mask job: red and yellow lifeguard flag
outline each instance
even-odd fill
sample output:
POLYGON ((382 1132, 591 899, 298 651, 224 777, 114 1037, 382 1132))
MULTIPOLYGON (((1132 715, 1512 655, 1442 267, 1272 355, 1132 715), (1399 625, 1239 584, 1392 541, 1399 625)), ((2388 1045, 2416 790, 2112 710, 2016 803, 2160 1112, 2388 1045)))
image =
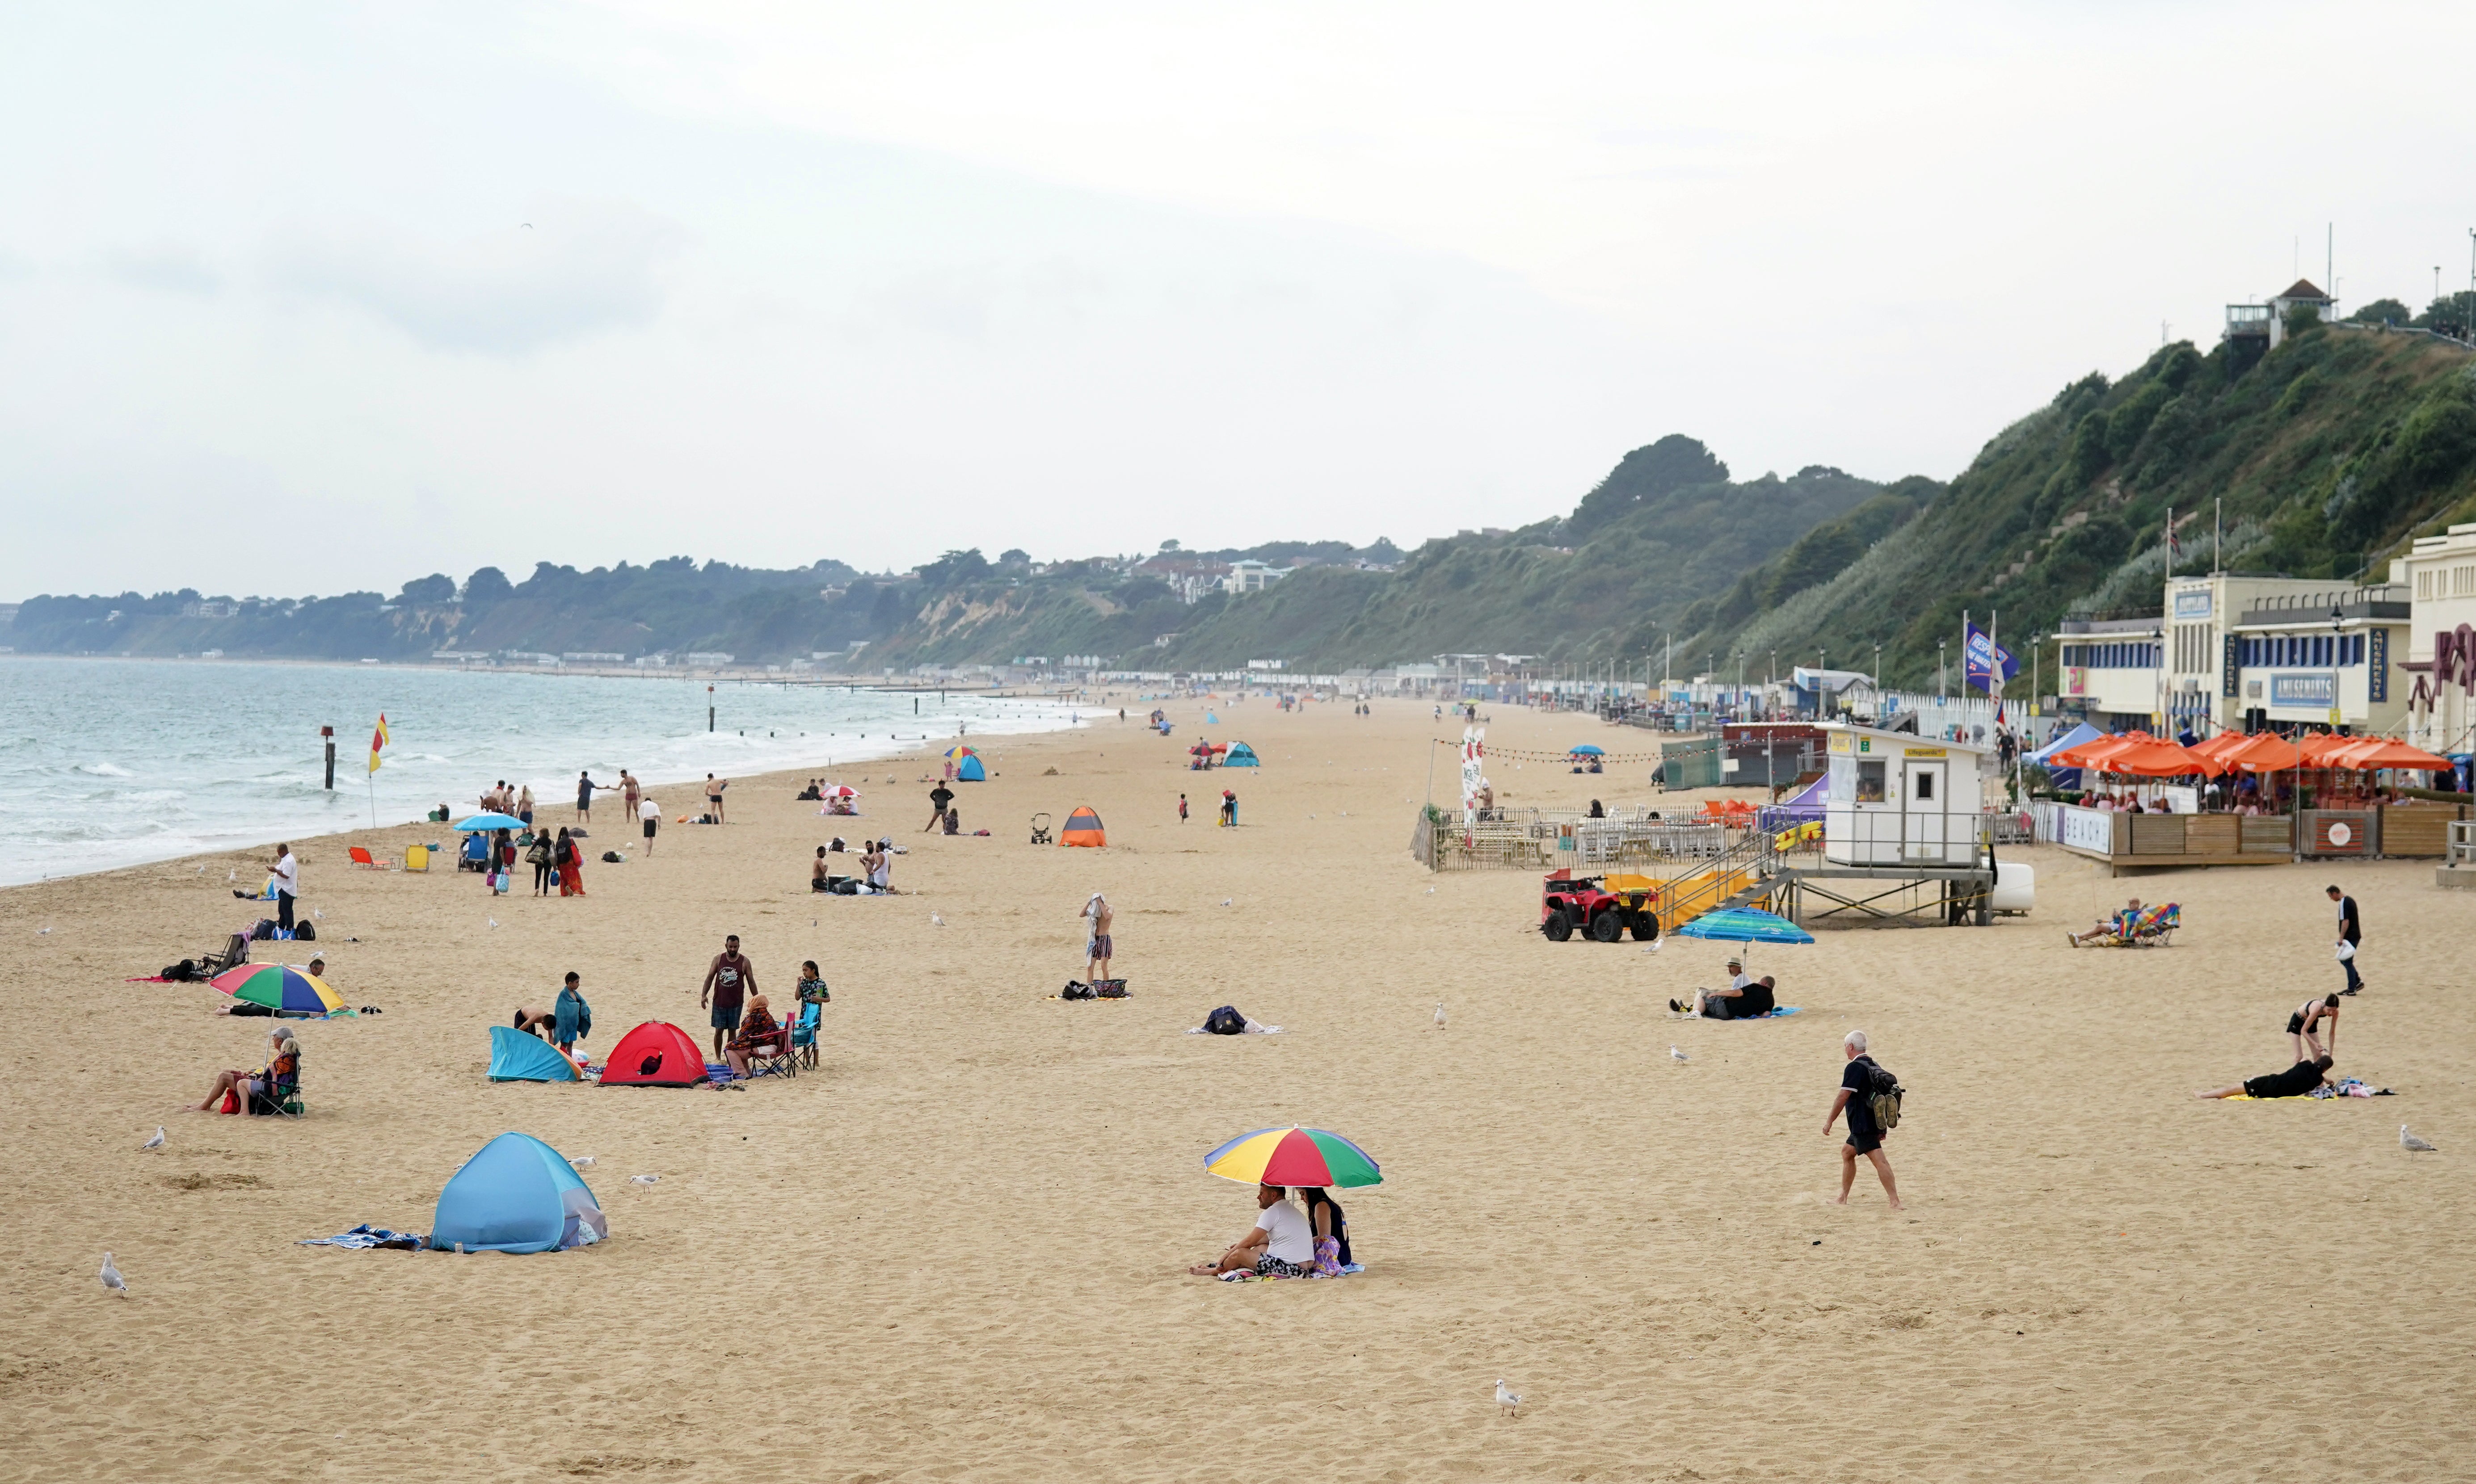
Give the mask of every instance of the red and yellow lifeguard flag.
POLYGON ((380 713, 371 743, 368 769, 372 775, 381 767, 381 750, 391 740, 384 714, 380 713))

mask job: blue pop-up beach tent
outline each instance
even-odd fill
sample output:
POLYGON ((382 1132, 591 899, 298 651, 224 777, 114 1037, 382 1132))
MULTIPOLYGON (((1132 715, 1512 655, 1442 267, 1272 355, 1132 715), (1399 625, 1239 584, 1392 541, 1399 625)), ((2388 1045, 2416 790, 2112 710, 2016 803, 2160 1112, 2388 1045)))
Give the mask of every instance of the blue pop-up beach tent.
POLYGON ((1249 768, 1260 766, 1259 758, 1248 743, 1241 741, 1231 744, 1221 765, 1229 768, 1249 768))
POLYGON ((561 1053, 536 1036, 515 1030, 509 1026, 491 1026, 492 1055, 487 1076, 491 1081, 526 1080, 542 1082, 579 1080, 574 1067, 561 1053))
POLYGON ((2081 769, 2067 767, 2057 768, 2048 763, 2048 758, 2057 754, 2101 738, 2107 735, 2086 722, 2081 722, 2042 748, 2023 755, 2027 763, 2050 767, 2050 783, 2058 789, 2076 789, 2081 783, 2081 769))
POLYGON ((955 778, 957 781, 985 781, 986 775, 983 763, 976 753, 963 756, 956 765, 955 778))
POLYGON ((497 1136, 470 1158, 442 1190, 434 1212, 431 1241, 433 1249, 528 1253, 582 1247, 607 1238, 607 1223, 591 1190, 558 1152, 532 1136, 511 1131, 497 1136))

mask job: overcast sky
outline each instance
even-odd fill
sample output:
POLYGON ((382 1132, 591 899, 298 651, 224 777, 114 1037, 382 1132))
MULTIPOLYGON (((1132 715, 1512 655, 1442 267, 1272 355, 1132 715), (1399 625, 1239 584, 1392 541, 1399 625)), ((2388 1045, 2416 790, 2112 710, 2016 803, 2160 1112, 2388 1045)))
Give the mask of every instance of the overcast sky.
POLYGON ((2476 56, 2476 7, 2364 4, 1372 5, 977 4, 121 5, 18 1, 0 12, 1 600, 47 591, 388 592, 420 573, 688 556, 780 567, 825 557, 902 569, 956 545, 1060 556, 1290 538, 1418 539, 1565 511, 1624 451, 1674 431, 1701 436, 1744 478, 1822 462, 1873 478, 1955 474, 1994 432, 2090 369, 2120 374, 2172 334, 2212 344, 2225 305, 2323 275, 2323 224, 2335 221, 2340 307, 2467 284, 2476 199, 2458 100, 2476 56))

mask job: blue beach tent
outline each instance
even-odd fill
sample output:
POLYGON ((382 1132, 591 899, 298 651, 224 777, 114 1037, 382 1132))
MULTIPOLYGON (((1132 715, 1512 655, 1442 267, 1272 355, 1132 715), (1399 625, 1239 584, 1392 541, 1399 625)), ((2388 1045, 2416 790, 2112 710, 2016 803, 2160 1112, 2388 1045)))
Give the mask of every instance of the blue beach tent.
POLYGON ((542 1082, 578 1080, 574 1066, 560 1052, 537 1037, 503 1025, 490 1026, 492 1053, 487 1076, 493 1081, 521 1080, 542 1082))
POLYGON ((497 1136, 470 1158, 442 1190, 434 1213, 430 1246, 444 1250, 460 1244, 466 1252, 486 1250, 520 1253, 574 1249, 606 1239, 607 1223, 590 1189, 557 1150, 532 1136, 511 1131, 497 1136))
POLYGON ((985 781, 986 775, 982 761, 977 754, 966 754, 957 764, 955 778, 957 781, 985 781))
POLYGON ((1241 741, 1232 743, 1221 765, 1229 768, 1250 768, 1260 766, 1259 758, 1248 743, 1241 741))

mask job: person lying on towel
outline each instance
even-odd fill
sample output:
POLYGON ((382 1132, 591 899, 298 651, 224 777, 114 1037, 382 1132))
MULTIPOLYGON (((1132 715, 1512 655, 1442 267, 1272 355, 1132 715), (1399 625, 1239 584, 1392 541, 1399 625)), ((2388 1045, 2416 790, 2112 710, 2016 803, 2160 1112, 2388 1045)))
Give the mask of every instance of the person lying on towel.
POLYGON ((2241 1096, 2257 1099, 2291 1098, 2308 1095, 2324 1082, 2334 1060, 2327 1053, 2309 1060, 2300 1060, 2285 1072, 2255 1076, 2239 1083, 2212 1091, 2197 1093, 2196 1097, 2204 1100, 2224 1099, 2241 1096))
POLYGON ((1740 975, 1732 987, 1718 989, 1697 989, 1692 1009, 1695 1016, 1719 1020, 1745 1020, 1769 1015, 1775 1005, 1775 981, 1770 976, 1749 980, 1740 975))

